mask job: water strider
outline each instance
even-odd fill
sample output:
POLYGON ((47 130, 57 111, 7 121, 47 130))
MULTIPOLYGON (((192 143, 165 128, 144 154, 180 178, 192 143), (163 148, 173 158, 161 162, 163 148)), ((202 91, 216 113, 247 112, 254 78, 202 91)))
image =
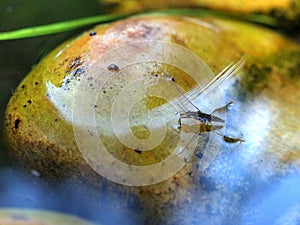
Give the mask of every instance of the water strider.
MULTIPOLYGON (((218 135, 222 136, 224 141, 230 143, 244 142, 244 140, 240 138, 230 137, 226 135, 222 134, 217 131, 223 128, 224 126, 219 124, 215 125, 212 123, 225 123, 225 121, 220 117, 213 115, 217 112, 224 112, 233 102, 231 101, 221 107, 215 109, 210 114, 203 112, 194 104, 187 98, 185 93, 182 93, 182 91, 177 85, 174 77, 170 77, 170 80, 174 83, 177 90, 183 94, 179 99, 180 102, 182 98, 192 105, 196 109, 195 111, 191 111, 185 108, 184 104, 178 104, 182 111, 183 112, 179 112, 180 117, 178 121, 179 125, 178 129, 182 131, 182 119, 187 118, 193 119, 199 121, 198 128, 196 134, 200 135, 205 132, 213 132, 218 135)), ((245 59, 243 57, 238 63, 229 65, 207 84, 203 89, 199 90, 198 86, 194 88, 186 94, 189 95, 195 94, 198 96, 215 88, 219 85, 224 81, 234 75, 243 64, 245 59)))

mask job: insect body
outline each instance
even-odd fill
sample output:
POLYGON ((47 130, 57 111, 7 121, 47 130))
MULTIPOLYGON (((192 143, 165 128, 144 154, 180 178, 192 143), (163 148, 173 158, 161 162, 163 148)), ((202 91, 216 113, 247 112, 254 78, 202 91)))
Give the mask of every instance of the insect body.
MULTIPOLYGON (((197 111, 189 111, 180 114, 179 123, 179 129, 182 130, 187 129, 182 127, 181 120, 184 118, 189 118, 194 119, 199 121, 201 122, 197 124, 197 132, 199 135, 206 132, 213 132, 221 136, 222 136, 224 141, 230 143, 244 142, 244 140, 239 138, 230 137, 222 134, 217 131, 221 129, 225 126, 221 125, 216 125, 212 123, 216 122, 223 123, 226 121, 216 116, 211 115, 213 114, 208 114, 204 113, 199 110, 197 111)), ((220 109, 226 108, 233 102, 229 102, 229 103, 222 107, 218 108, 217 109, 213 111, 213 113, 219 110, 220 109)), ((188 129, 191 129, 190 125, 188 129)))
MULTIPOLYGON (((178 121, 179 125, 179 129, 182 129, 182 118, 188 118, 193 119, 199 121, 199 129, 198 133, 200 134, 206 132, 213 132, 223 137, 224 141, 229 143, 244 142, 244 140, 239 138, 230 137, 222 134, 216 131, 224 127, 221 125, 214 125, 215 122, 220 123, 226 122, 221 118, 217 116, 213 115, 217 112, 221 112, 226 110, 233 102, 231 101, 225 105, 214 110, 212 113, 208 114, 203 112, 195 105, 189 100, 187 98, 183 92, 182 97, 192 105, 196 110, 192 111, 184 109, 184 106, 179 106, 184 110, 180 114, 179 120, 178 121)), ((205 86, 202 90, 198 91, 197 96, 216 87, 222 82, 232 76, 243 63, 244 59, 242 58, 238 63, 227 67, 211 81, 205 86)), ((175 82, 175 78, 171 77, 172 82, 175 82)), ((178 91, 181 91, 176 84, 175 85, 178 91)), ((195 93, 196 88, 189 93, 195 93)))
POLYGON ((225 109, 234 102, 230 102, 225 105, 225 106, 215 109, 211 114, 207 114, 202 112, 194 105, 194 107, 198 110, 196 111, 188 111, 180 113, 179 124, 180 128, 181 126, 181 119, 184 118, 192 118, 198 120, 203 123, 207 124, 213 122, 225 122, 224 120, 219 117, 213 115, 215 112, 220 111, 225 109))

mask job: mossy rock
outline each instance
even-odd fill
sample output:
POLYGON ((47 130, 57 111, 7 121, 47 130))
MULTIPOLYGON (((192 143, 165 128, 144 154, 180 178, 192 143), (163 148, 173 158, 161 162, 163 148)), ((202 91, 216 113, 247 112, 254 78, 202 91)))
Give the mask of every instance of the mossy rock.
MULTIPOLYGON (((38 171, 42 176, 54 181, 66 179, 85 180, 98 187, 104 184, 112 190, 118 190, 128 196, 132 193, 140 198, 143 203, 147 205, 147 214, 156 223, 166 212, 162 211, 167 204, 197 206, 189 199, 183 201, 180 196, 198 189, 198 178, 203 171, 198 170, 200 162, 195 154, 187 165, 174 176, 158 184, 142 187, 131 187, 118 185, 108 181, 96 173, 85 160, 78 148, 74 135, 72 120, 73 99, 76 94, 76 87, 94 65, 98 58, 119 45, 142 41, 153 40, 170 42, 189 49, 203 60, 215 75, 232 62, 237 62, 245 55, 246 61, 239 75, 227 86, 224 95, 226 100, 235 102, 234 112, 229 116, 227 127, 237 129, 247 142, 230 147, 250 154, 255 148, 262 153, 260 164, 254 157, 249 166, 255 171, 259 171, 270 163, 270 157, 279 164, 273 172, 263 176, 268 176, 285 171, 287 155, 299 145, 299 104, 299 61, 300 49, 299 45, 279 34, 261 27, 236 21, 210 18, 154 16, 135 17, 105 25, 98 26, 76 38, 68 41, 55 49, 38 64, 32 70, 18 86, 7 107, 5 121, 5 135, 9 150, 8 154, 12 163, 26 169, 38 171), (257 126, 256 122, 262 122, 261 126, 257 126)), ((127 157, 136 164, 142 156, 149 162, 154 163, 160 160, 160 153, 151 154, 141 153, 137 151, 117 152, 115 156, 123 159, 127 157)), ((148 108, 154 108, 164 104, 159 98, 147 98, 146 103, 148 108)), ((111 90, 99 103, 105 109, 113 106, 107 105, 108 99, 117 93, 111 90)), ((184 89, 190 89, 193 85, 179 73, 178 78, 184 89)), ((104 137, 106 144, 119 148, 115 138, 108 135, 104 137)), ((138 129, 134 132, 140 133, 143 138, 147 136, 147 130, 138 129)), ((122 85, 122 80, 115 79, 115 86, 122 85)), ((170 142, 177 140, 170 137, 170 142)), ((172 224, 172 218, 167 221, 172 224)), ((127 207, 125 204, 118 207, 127 207)), ((96 78, 101 82, 101 77, 96 78)))
POLYGON ((300 10, 300 4, 298 0, 286 0, 264 1, 257 1, 235 0, 230 1, 216 0, 212 1, 208 0, 187 0, 189 1, 166 0, 158 2, 154 0, 145 0, 139 1, 133 0, 125 1, 115 0, 113 1, 109 0, 105 0, 100 2, 108 7, 108 9, 113 11, 120 12, 133 12, 154 9, 177 8, 201 8, 210 9, 219 12, 224 13, 228 13, 234 15, 241 15, 239 16, 252 15, 254 19, 256 15, 267 15, 273 17, 277 22, 279 27, 283 29, 291 32, 295 29, 299 28, 300 10))

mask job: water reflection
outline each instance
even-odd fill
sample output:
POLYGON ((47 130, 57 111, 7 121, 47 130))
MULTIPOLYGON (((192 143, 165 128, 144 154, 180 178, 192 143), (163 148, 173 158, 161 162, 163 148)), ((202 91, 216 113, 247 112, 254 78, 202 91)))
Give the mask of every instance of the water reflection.
MULTIPOLYGON (((195 187, 176 193, 182 197, 179 203, 172 203, 165 205, 165 209, 168 213, 163 220, 175 220, 174 224, 208 224, 299 224, 300 216, 299 212, 300 198, 299 188, 300 184, 300 179, 297 174, 274 178, 266 181, 247 170, 242 163, 235 160, 234 154, 222 154, 223 159, 228 162, 227 167, 218 160, 204 174, 194 174, 195 187), (173 208, 174 204, 179 206, 173 208)), ((54 186, 42 181, 39 177, 26 175, 9 168, 1 168, 0 173, 0 207, 16 207, 45 209, 70 213, 100 224, 146 224, 145 218, 140 217, 142 207, 141 202, 135 197, 127 198, 128 209, 115 207, 122 201, 122 197, 116 193, 108 193, 105 187, 98 191, 85 184, 79 184, 75 187, 69 182, 54 186)))
POLYGON ((256 171, 252 171, 244 165, 242 161, 237 159, 238 154, 234 153, 221 153, 222 159, 219 158, 209 169, 202 174, 195 175, 195 186, 193 190, 186 190, 182 197, 182 207, 174 208, 170 211, 168 217, 175 217, 179 222, 174 224, 221 224, 225 225, 234 224, 299 224, 300 218, 300 213, 299 209, 300 201, 300 194, 299 190, 300 180, 299 174, 273 177, 266 179, 259 176, 256 171), (291 222, 287 223, 286 219, 291 222))
MULTIPOLYGON (((189 175, 194 185, 178 189, 175 194, 177 202, 171 201, 165 204, 161 203, 161 210, 165 211, 165 217, 157 219, 157 224, 218 224, 222 225, 233 224, 299 224, 300 218, 299 212, 300 196, 299 188, 300 178, 298 169, 289 165, 282 167, 278 163, 280 159, 275 155, 270 154, 269 149, 272 149, 272 143, 268 140, 272 126, 277 121, 277 117, 271 110, 270 102, 258 98, 254 102, 242 102, 234 101, 235 105, 229 109, 227 124, 227 130, 236 130, 236 124, 240 125, 238 129, 246 140, 244 144, 233 144, 223 143, 222 151, 206 171, 196 171, 189 175), (235 121, 244 121, 239 124, 235 121)), ((52 185, 47 183, 33 170, 30 175, 7 168, 1 168, 0 173, 0 207, 16 207, 48 209, 75 214, 91 221, 103 224, 147 224, 147 209, 136 195, 123 197, 121 193, 111 192, 109 188, 95 189, 87 184, 81 183, 73 183, 66 181, 58 185, 52 185)), ((195 167, 199 162, 199 160, 195 162, 195 167)))
POLYGON ((117 193, 109 193, 104 186, 101 190, 97 190, 86 184, 82 183, 76 183, 76 185, 65 180, 64 183, 57 185, 50 184, 35 176, 26 174, 11 168, 0 168, 0 208, 14 207, 23 208, 44 209, 58 211, 65 213, 73 214, 93 222, 106 225, 123 224, 139 224, 142 220, 139 215, 140 202, 134 196, 125 199, 127 200, 126 204, 134 205, 137 210, 135 211, 130 211, 125 208, 120 208, 116 207, 124 199, 117 193))
POLYGON ((267 184, 261 185, 258 184, 256 188, 257 192, 252 195, 250 200, 244 205, 242 212, 242 216, 240 224, 287 224, 294 225, 299 224, 300 218, 300 212, 299 208, 300 200, 300 191, 299 193, 300 180, 299 176, 293 176, 293 175, 284 178, 278 181, 267 184))

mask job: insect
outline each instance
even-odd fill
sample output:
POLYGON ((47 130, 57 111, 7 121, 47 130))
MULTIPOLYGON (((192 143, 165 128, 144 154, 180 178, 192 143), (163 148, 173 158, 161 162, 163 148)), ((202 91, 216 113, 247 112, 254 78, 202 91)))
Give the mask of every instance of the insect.
MULTIPOLYGON (((193 126, 189 126, 185 125, 185 127, 182 126, 181 121, 182 118, 189 118, 201 121, 196 126, 197 129, 196 134, 201 134, 207 132, 213 132, 217 134, 218 135, 222 136, 224 141, 230 143, 245 142, 243 139, 239 138, 232 137, 225 135, 222 134, 217 131, 221 129, 225 126, 221 125, 216 125, 212 123, 216 122, 220 122, 224 123, 225 121, 219 117, 215 116, 213 116, 211 112, 211 114, 204 113, 199 110, 192 113, 198 113, 198 115, 196 116, 192 116, 190 115, 186 116, 186 114, 181 114, 180 118, 179 119, 179 123, 180 123, 178 128, 181 130, 185 130, 189 129, 190 130, 194 129, 195 131, 195 125, 193 126)), ((224 106, 216 109, 214 112, 222 108, 226 108, 228 105, 232 103, 232 101, 224 106)))
MULTIPOLYGON (((221 112, 226 110, 233 102, 231 101, 225 105, 216 109, 212 112, 210 114, 202 112, 199 108, 188 99, 184 93, 181 96, 193 106, 197 111, 191 111, 184 108, 184 105, 179 105, 182 110, 179 115, 179 119, 178 122, 180 131, 182 128, 182 119, 187 118, 193 119, 199 121, 198 128, 199 128, 198 133, 200 134, 206 132, 213 132, 223 137, 223 141, 230 143, 244 142, 244 140, 239 138, 231 137, 222 134, 217 131, 224 127, 221 125, 214 125, 213 122, 222 123, 226 122, 221 118, 214 115, 217 112, 221 112)), ((222 71, 213 79, 201 90, 195 90, 199 88, 197 87, 188 92, 191 96, 194 92, 198 96, 205 92, 205 91, 209 91, 213 89, 219 85, 224 81, 236 73, 236 72, 244 62, 244 57, 238 63, 229 65, 222 71)), ((176 84, 175 86, 179 92, 182 92, 176 84)), ((171 76, 171 81, 175 83, 175 79, 171 76)), ((180 102, 180 97, 179 100, 180 102)))

